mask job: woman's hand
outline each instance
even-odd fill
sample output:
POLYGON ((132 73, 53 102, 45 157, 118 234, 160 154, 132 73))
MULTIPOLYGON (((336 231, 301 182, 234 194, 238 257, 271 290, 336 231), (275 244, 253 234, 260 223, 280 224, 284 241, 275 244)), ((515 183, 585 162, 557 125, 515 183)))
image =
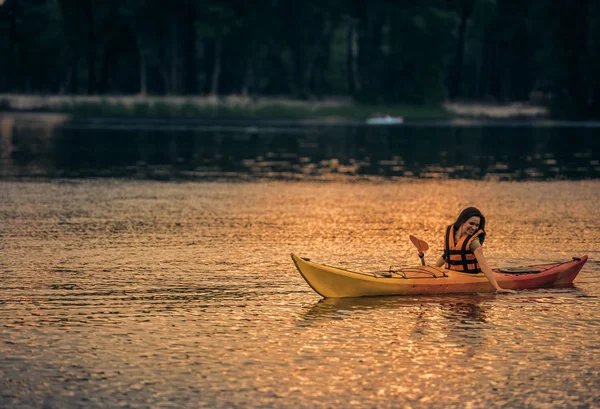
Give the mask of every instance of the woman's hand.
POLYGON ((506 289, 498 287, 497 289, 496 287, 496 292, 499 293, 517 293, 517 291, 510 289, 506 289))
POLYGON ((516 291, 508 289, 501 288, 498 283, 493 272, 484 256, 482 247, 478 247, 478 248, 474 250, 474 254, 479 264, 482 271, 486 276, 492 285, 495 289, 497 293, 516 293, 516 291))

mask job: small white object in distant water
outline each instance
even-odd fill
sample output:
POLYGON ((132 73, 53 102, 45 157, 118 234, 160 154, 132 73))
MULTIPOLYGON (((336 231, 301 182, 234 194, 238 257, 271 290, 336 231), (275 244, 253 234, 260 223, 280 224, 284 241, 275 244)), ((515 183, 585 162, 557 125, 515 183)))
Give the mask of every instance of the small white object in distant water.
POLYGON ((366 123, 370 125, 383 125, 398 124, 402 124, 404 121, 402 117, 392 117, 388 115, 384 115, 386 116, 375 117, 366 119, 366 123))

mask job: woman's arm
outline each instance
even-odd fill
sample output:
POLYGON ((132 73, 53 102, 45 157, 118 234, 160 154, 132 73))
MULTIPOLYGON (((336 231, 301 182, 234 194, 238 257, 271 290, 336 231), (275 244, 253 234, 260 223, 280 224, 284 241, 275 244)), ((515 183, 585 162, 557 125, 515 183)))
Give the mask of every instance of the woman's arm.
POLYGON ((490 267, 483 253, 483 247, 478 247, 473 251, 479 265, 482 271, 486 276, 497 292, 514 293, 517 291, 508 289, 504 289, 500 287, 491 268, 490 267))
POLYGON ((440 267, 444 266, 445 262, 444 258, 442 257, 440 257, 436 263, 435 265, 436 267, 440 267))

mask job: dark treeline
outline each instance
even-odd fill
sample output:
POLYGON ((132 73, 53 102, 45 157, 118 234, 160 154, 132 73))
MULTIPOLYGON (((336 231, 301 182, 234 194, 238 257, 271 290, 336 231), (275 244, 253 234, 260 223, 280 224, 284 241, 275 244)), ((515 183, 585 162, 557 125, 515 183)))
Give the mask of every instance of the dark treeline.
POLYGON ((351 95, 359 101, 374 103, 436 103, 450 98, 502 102, 529 100, 533 94, 549 103, 555 115, 572 118, 600 117, 600 0, 307 0, 300 2, 281 0, 160 0, 0 0, 0 92, 93 94, 214 95, 222 94, 285 95, 295 98, 318 98, 330 95, 351 95))

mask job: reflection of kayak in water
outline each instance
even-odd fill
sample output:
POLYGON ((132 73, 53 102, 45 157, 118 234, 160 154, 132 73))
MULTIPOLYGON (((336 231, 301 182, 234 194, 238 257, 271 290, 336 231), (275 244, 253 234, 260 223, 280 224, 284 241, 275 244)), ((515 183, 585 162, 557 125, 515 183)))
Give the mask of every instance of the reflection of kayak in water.
POLYGON ((370 125, 383 125, 398 124, 402 124, 404 121, 402 117, 401 117, 382 116, 384 117, 375 117, 366 119, 366 123, 370 125))
POLYGON ((377 312, 384 310, 403 310, 403 314, 410 314, 416 319, 415 324, 420 327, 419 319, 426 315, 441 312, 447 319, 461 321, 467 319, 473 322, 485 322, 487 309, 479 304, 488 299, 488 296, 474 294, 466 298, 461 294, 449 294, 442 297, 437 295, 413 297, 391 296, 358 297, 344 298, 321 298, 300 316, 299 326, 308 326, 318 322, 341 321, 370 310, 377 312))
MULTIPOLYGON (((340 268, 319 264, 292 254, 292 259, 300 273, 310 286, 323 297, 354 297, 384 295, 447 294, 458 293, 495 292, 485 274, 468 274, 432 266, 404 267, 387 271, 367 272, 356 272, 340 268)), ((571 284, 587 260, 587 255, 565 262, 494 269, 498 283, 503 288, 518 290, 567 285, 571 284)))

